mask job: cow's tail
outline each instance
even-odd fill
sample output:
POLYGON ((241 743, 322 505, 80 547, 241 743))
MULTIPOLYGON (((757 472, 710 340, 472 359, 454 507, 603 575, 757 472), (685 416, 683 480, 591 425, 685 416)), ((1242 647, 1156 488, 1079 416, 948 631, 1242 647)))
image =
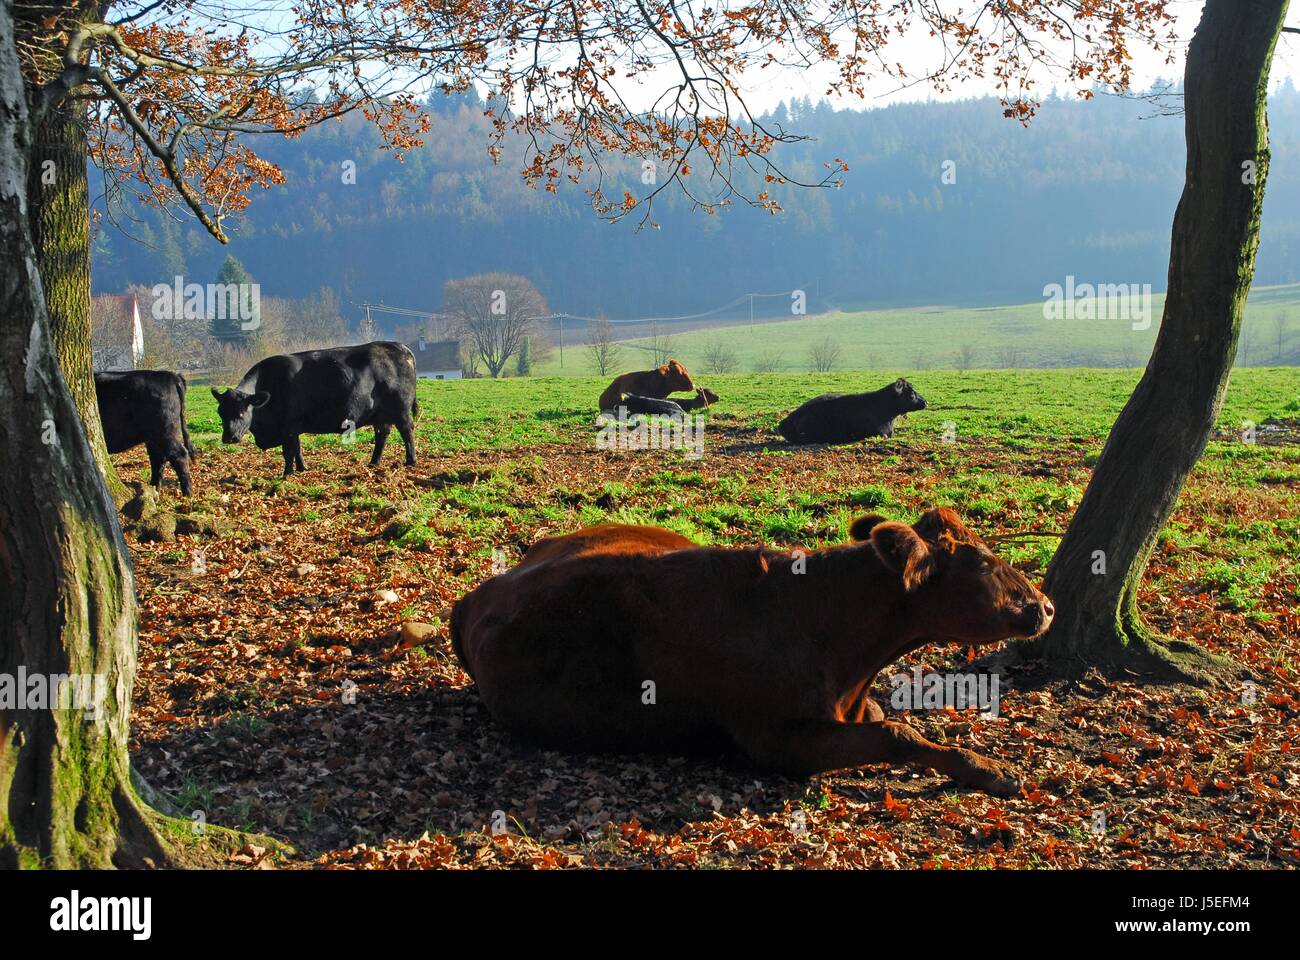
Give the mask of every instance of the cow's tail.
POLYGON ((180 422, 183 441, 188 457, 192 460, 196 459, 197 455, 192 443, 188 429, 186 400, 187 382, 182 374, 176 373, 176 384, 180 405, 180 422))
POLYGON ((454 604, 451 611, 449 632, 452 646, 462 669, 473 678, 473 672, 463 649, 463 600, 454 604))
MULTIPOLYGON (((413 351, 405 344, 395 344, 401 351, 405 360, 411 369, 411 374, 417 388, 419 380, 418 375, 418 367, 413 351)), ((410 407, 410 411, 412 419, 418 418, 420 411, 418 401, 415 397, 413 392, 413 398, 410 407)))
POLYGON ((621 378, 616 378, 614 382, 601 394, 598 403, 599 411, 614 410, 619 406, 622 401, 622 391, 620 381, 621 378))

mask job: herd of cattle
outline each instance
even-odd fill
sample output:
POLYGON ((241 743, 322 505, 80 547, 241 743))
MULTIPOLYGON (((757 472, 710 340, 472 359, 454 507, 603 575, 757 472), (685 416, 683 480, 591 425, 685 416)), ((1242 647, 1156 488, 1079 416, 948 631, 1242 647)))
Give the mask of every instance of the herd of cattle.
MULTIPOLYGON (((301 446, 302 434, 346 434, 367 425, 375 429, 371 465, 378 465, 393 427, 404 441, 406 465, 415 465, 414 422, 419 413, 414 354, 401 342, 375 341, 368 344, 271 356, 252 366, 234 389, 210 388, 217 401, 223 442, 237 445, 250 432, 259 449, 282 448, 285 477, 306 469, 301 446)), ((161 487, 163 465, 171 464, 185 496, 191 495, 190 462, 195 454, 188 434, 184 376, 166 370, 95 373, 97 398, 108 451, 115 454, 144 443, 151 465, 150 485, 161 487)), ((902 378, 891 385, 870 393, 822 395, 804 403, 779 422, 778 432, 792 444, 851 443, 873 436, 892 437, 896 417, 926 408, 926 401, 902 378)), ((719 402, 717 393, 695 385, 685 367, 675 359, 655 369, 622 374, 602 393, 598 403, 603 413, 622 407, 628 415, 664 415, 676 418, 719 402), (674 392, 694 392, 690 399, 668 399, 674 392)))
MULTIPOLYGON (((1042 634, 1055 616, 1051 602, 947 509, 934 509, 910 526, 870 515, 853 522, 847 544, 791 554, 768 548, 703 547, 676 533, 652 526, 602 525, 533 543, 517 566, 480 584, 452 608, 451 643, 493 718, 517 734, 552 748, 590 751, 691 753, 736 749, 764 768, 799 776, 888 761, 930 767, 966 785, 1000 795, 1016 794, 1020 785, 1002 764, 956 747, 931 744, 906 722, 890 721, 869 694, 877 674, 888 664, 925 644, 952 642, 975 645, 1042 634)), ((370 425, 376 434, 371 464, 378 464, 393 426, 403 438, 407 465, 415 464, 416 370, 414 354, 401 343, 377 343, 269 357, 253 366, 234 389, 214 389, 226 444, 251 433, 259 449, 282 447, 285 476, 304 469, 301 434, 338 434, 370 425)), ((170 463, 186 496, 191 488, 184 378, 165 370, 95 374, 105 438, 111 453, 145 444, 155 487, 170 463)), ((817 396, 784 417, 777 429, 789 443, 847 443, 875 435, 892 436, 895 418, 927 405, 906 379, 871 393, 817 396)), ((600 410, 675 416, 718 402, 717 394, 695 385, 686 369, 674 359, 657 369, 618 376, 600 397, 600 410), (688 401, 669 400, 673 392, 694 392, 688 401)))

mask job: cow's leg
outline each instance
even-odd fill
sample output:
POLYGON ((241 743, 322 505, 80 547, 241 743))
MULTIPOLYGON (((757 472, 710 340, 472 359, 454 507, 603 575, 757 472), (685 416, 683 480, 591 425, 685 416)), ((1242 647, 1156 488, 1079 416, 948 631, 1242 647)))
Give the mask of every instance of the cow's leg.
POLYGON ((301 440, 298 436, 295 440, 295 461, 296 467, 299 472, 303 472, 307 469, 303 458, 301 440))
POLYGON ((156 489, 161 490, 163 465, 167 461, 162 449, 157 443, 146 443, 146 448, 150 462, 151 470, 149 484, 156 489))
POLYGON ((405 464, 413 467, 416 463, 415 447, 413 432, 413 424, 410 420, 397 423, 397 428, 402 438, 405 449, 405 464))
POLYGON ((753 760, 790 774, 801 776, 883 762, 902 763, 932 768, 963 784, 1000 796, 1014 796, 1020 792, 1020 784, 1004 765, 961 748, 939 746, 928 741, 908 725, 892 721, 868 723, 844 723, 833 721, 795 721, 778 728, 737 733, 736 738, 753 760))
POLYGON ((183 495, 187 497, 191 496, 191 485, 190 458, 185 447, 174 448, 168 460, 176 473, 183 495))
POLYGON ((284 460, 284 477, 288 478, 293 474, 296 461, 296 458, 300 456, 300 438, 297 434, 285 438, 282 447, 282 453, 284 460))
POLYGON ((391 431, 391 425, 375 423, 374 428, 375 442, 370 464, 372 466, 376 466, 380 463, 385 446, 389 435, 391 431))

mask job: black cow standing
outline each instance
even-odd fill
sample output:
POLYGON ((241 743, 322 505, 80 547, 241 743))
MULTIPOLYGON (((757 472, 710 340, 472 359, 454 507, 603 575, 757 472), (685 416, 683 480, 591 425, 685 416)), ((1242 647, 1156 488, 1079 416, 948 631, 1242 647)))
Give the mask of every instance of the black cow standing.
POLYGON ((407 465, 415 465, 414 419, 418 414, 415 357, 407 347, 397 342, 376 341, 362 345, 271 356, 252 366, 236 388, 222 391, 212 387, 223 428, 222 442, 236 444, 250 430, 259 449, 282 447, 285 477, 306 469, 301 450, 300 434, 344 434, 364 426, 374 426, 375 440, 371 466, 379 464, 391 428, 396 426, 404 441, 407 465))
POLYGON ((97 399, 107 449, 111 453, 119 453, 142 443, 146 445, 151 467, 150 485, 161 489, 163 464, 170 463, 177 475, 183 495, 191 495, 191 460, 196 456, 188 433, 185 397, 186 383, 182 375, 168 371, 140 370, 120 372, 102 372, 94 374, 97 399))
POLYGON ((872 392, 855 394, 826 394, 805 402, 782 420, 777 429, 786 440, 794 444, 828 443, 837 444, 856 442, 871 436, 892 437, 895 418, 906 413, 926 409, 927 403, 907 380, 900 378, 893 384, 872 392))

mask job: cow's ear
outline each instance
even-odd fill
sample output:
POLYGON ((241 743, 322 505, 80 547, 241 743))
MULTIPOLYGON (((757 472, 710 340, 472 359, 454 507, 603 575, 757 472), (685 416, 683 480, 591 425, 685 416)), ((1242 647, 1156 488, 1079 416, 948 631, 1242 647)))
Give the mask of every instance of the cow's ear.
POLYGON ((869 515, 856 519, 851 525, 849 532, 852 540, 860 542, 868 540, 873 529, 878 525, 887 521, 884 517, 877 515, 869 515))
POLYGON ((933 554, 929 547, 911 527, 896 522, 881 522, 871 530, 870 541, 876 553, 887 568, 901 575, 904 589, 910 591, 920 586, 933 570, 933 554))
POLYGON ((213 385, 210 389, 213 396, 218 400, 223 399, 223 392, 213 385))
POLYGON ((259 391, 254 394, 251 400, 251 407, 258 408, 265 406, 270 400, 270 394, 264 391, 259 391))
POLYGON ((905 378, 899 378, 894 385, 895 392, 900 394, 903 393, 907 386, 907 382, 905 378))

